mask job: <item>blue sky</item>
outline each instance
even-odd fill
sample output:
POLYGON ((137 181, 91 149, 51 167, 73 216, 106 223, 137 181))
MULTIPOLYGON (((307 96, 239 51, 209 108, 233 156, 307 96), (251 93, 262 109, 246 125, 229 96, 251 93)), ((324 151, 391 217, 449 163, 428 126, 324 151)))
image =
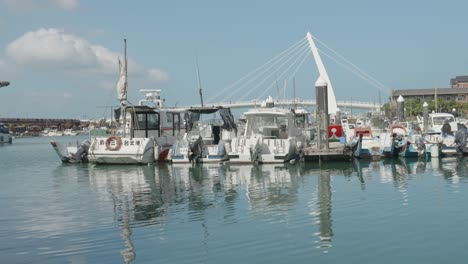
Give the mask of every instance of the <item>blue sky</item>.
MULTIPOLYGON (((304 37, 308 31, 386 86, 380 97, 385 100, 390 89, 448 87, 450 78, 468 74, 466 63, 468 59, 467 31, 465 15, 468 5, 463 1, 254 1, 183 1, 57 0, 0 0, 0 80, 11 81, 11 86, 0 89, 0 117, 98 118, 108 113, 101 106, 118 105, 115 89, 118 78, 117 56, 123 52, 123 38, 128 38, 129 70, 129 101, 136 103, 140 98, 139 89, 161 88, 167 105, 186 105, 199 103, 196 64, 197 57, 205 99, 217 93, 304 37)), ((338 100, 378 101, 379 90, 351 73, 333 61, 322 56, 338 100)), ((296 97, 312 100, 315 96, 314 83, 318 76, 318 72, 310 55, 296 75, 296 97)), ((269 96, 278 97, 278 92, 272 90, 269 96)), ((286 97, 292 97, 290 88, 286 97)), ((251 99, 260 92, 254 92, 251 99)))

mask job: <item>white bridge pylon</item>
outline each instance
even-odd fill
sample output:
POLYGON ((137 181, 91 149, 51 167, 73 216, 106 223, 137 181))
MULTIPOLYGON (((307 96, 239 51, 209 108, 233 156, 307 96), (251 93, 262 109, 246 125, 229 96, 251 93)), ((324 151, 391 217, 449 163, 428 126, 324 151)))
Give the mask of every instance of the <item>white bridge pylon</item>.
POLYGON ((325 68, 322 61, 314 41, 312 36, 310 32, 309 31, 306 35, 308 41, 315 61, 317 67, 320 75, 319 78, 321 78, 327 82, 328 110, 328 114, 336 114, 337 110, 337 104, 336 99, 332 85, 331 81, 325 68))

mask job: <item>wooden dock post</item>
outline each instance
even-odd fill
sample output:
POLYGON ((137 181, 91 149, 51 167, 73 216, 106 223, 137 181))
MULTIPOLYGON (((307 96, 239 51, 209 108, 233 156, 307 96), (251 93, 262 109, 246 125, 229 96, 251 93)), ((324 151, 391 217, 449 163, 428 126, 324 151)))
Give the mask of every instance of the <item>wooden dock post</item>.
POLYGON ((423 107, 423 132, 426 133, 427 133, 428 129, 428 119, 429 113, 428 106, 427 102, 424 102, 423 107))
POLYGON ((317 141, 317 148, 320 150, 328 150, 329 148, 328 128, 329 124, 328 106, 328 102, 327 83, 320 75, 315 84, 316 92, 317 114, 317 132, 318 136, 317 141))
POLYGON ((404 101, 405 101, 403 97, 400 95, 397 100, 397 122, 405 122, 405 116, 404 101))

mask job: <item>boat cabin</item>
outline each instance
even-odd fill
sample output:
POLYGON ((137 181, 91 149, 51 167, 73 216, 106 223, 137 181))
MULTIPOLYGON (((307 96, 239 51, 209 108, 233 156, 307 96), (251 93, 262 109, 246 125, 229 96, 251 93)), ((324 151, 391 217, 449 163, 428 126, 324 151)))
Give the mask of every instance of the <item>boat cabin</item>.
POLYGON ((244 137, 250 137, 261 134, 265 138, 287 139, 288 137, 300 135, 301 131, 296 124, 295 115, 291 112, 285 109, 267 108, 256 108, 244 113, 247 119, 247 123, 245 132, 244 137))
POLYGON ((429 133, 439 133, 442 131, 442 127, 447 123, 450 125, 451 131, 456 131, 458 130, 457 123, 453 114, 447 113, 431 113, 429 114, 428 127, 429 133))
POLYGON ((126 133, 129 133, 130 137, 135 138, 140 138, 159 137, 167 135, 173 136, 177 136, 181 134, 181 129, 182 121, 180 112, 157 109, 146 106, 135 106, 126 108, 126 114, 127 120, 125 120, 126 124, 126 133))
POLYGON ((222 137, 222 130, 233 131, 237 134, 237 125, 236 125, 232 114, 230 108, 225 108, 221 106, 211 106, 209 107, 192 107, 188 109, 185 115, 185 121, 189 139, 192 141, 197 139, 201 136, 206 144, 218 144, 222 137))

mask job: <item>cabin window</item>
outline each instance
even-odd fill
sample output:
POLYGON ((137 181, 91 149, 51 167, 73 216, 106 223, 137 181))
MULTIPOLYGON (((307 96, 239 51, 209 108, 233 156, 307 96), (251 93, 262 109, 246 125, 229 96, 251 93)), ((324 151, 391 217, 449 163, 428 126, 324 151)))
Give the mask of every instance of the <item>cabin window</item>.
POLYGON ((448 122, 453 122, 455 121, 453 116, 441 116, 439 117, 433 117, 433 124, 436 125, 443 125, 447 119, 448 122))
POLYGON ((168 124, 173 123, 173 117, 174 113, 166 113, 166 119, 168 124))
MULTIPOLYGON (((147 137, 149 136, 149 131, 152 130, 158 130, 159 132, 159 113, 149 112, 136 112, 134 116, 134 125, 133 130, 145 131, 144 132, 144 136, 147 137)), ((132 136, 136 136, 135 135, 132 130, 132 136)), ((159 133, 158 131, 158 135, 159 137, 159 133)))
POLYGON ((278 137, 280 131, 288 131, 288 120, 286 117, 270 116, 254 116, 248 118, 248 123, 249 123, 247 132, 247 136, 255 134, 261 134, 264 136, 274 136, 278 137))
POLYGON ((159 128, 159 115, 151 113, 149 113, 145 116, 147 116, 147 129, 150 130, 158 130, 159 128))

